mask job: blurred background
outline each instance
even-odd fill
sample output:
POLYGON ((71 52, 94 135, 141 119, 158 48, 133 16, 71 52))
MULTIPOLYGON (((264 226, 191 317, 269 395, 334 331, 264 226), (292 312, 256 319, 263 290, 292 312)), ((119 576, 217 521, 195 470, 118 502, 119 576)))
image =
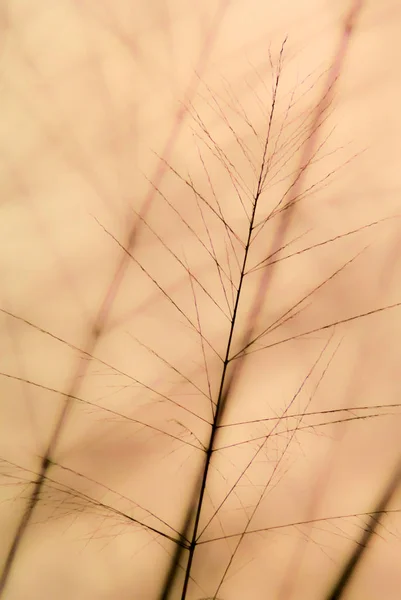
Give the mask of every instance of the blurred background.
MULTIPOLYGON (((401 297, 400 270, 401 7, 398 1, 363 2, 330 107, 316 139, 316 153, 306 173, 281 250, 269 258, 305 141, 342 34, 350 1, 289 0, 278 3, 258 0, 189 1, 5 0, 0 7, 0 187, 1 191, 0 252, 0 556, 3 565, 61 408, 74 382, 74 400, 52 456, 52 465, 3 594, 7 600, 67 598, 91 600, 158 598, 184 517, 199 476, 221 375, 251 211, 270 120, 267 176, 256 214, 257 227, 247 266, 230 356, 237 354, 264 268, 272 274, 256 329, 257 336, 229 402, 212 461, 188 599, 323 599, 361 532, 401 453, 400 370, 401 297), (108 291, 133 223, 142 223, 96 347, 87 346, 99 308, 108 291), (146 223, 137 216, 146 205, 146 223)), ((400 598, 400 492, 394 498, 345 597, 355 599, 400 598)))

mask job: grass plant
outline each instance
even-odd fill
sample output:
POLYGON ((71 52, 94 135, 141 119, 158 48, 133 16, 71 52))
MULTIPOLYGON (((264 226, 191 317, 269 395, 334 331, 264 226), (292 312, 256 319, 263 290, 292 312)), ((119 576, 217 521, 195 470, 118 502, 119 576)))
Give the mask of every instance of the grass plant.
POLYGON ((221 2, 203 43, 199 59, 162 151, 153 153, 154 172, 142 174, 146 194, 129 200, 128 225, 97 214, 90 219, 104 253, 94 268, 102 270, 102 292, 79 343, 27 317, 4 300, 1 312, 18 356, 18 329, 46 342, 46 352, 62 363, 63 387, 44 372, 43 377, 28 375, 22 361, 17 369, 1 370, 4 385, 21 386, 33 416, 46 413, 46 440, 30 466, 1 456, 3 490, 9 490, 17 520, 3 537, 5 550, 0 582, 0 596, 14 599, 13 583, 40 526, 50 533, 54 521, 67 527, 60 535, 83 536, 86 545, 104 541, 132 567, 131 583, 107 597, 174 600, 313 597, 297 579, 317 561, 338 560, 318 582, 314 598, 341 598, 385 516, 396 519, 399 509, 393 507, 400 480, 400 469, 379 483, 386 489, 378 499, 372 494, 357 513, 330 513, 322 506, 331 475, 330 458, 336 445, 325 432, 349 431, 398 413, 401 405, 381 399, 375 403, 352 398, 361 373, 360 364, 339 384, 355 326, 370 327, 373 320, 400 308, 401 300, 360 307, 352 307, 353 279, 370 249, 365 237, 394 223, 393 214, 348 225, 341 217, 339 229, 315 226, 321 196, 359 159, 334 143, 337 91, 364 3, 354 0, 344 21, 331 62, 318 72, 306 73, 295 86, 291 77, 286 80, 287 38, 274 50, 270 49, 263 70, 251 64, 240 82, 224 81, 217 92, 203 75, 229 3, 221 2), (319 476, 308 483, 308 467, 320 463, 319 476), (342 384, 347 404, 335 402, 342 384), (343 301, 342 290, 347 289, 349 303, 343 301), (300 492, 306 478, 307 493, 300 492))

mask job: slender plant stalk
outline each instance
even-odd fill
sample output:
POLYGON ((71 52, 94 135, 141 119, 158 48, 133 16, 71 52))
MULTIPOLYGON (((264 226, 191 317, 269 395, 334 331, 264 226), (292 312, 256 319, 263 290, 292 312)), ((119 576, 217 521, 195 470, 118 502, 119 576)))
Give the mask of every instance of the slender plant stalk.
POLYGON ((340 600, 350 583, 359 564, 367 551, 369 542, 375 533, 382 518, 386 513, 390 503, 401 484, 401 460, 399 460, 395 470, 376 505, 375 510, 370 513, 367 525, 363 531, 356 547, 354 551, 346 562, 342 571, 335 582, 327 597, 327 600, 340 600))

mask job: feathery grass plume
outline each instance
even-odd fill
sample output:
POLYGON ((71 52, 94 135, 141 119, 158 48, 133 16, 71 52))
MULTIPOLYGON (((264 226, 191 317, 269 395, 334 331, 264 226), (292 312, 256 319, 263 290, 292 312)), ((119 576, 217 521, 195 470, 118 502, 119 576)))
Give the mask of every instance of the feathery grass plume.
MULTIPOLYGON (((259 169, 255 169, 256 183, 248 210, 239 192, 239 199, 249 219, 249 226, 244 246, 238 282, 234 295, 235 299, 231 314, 231 322, 218 391, 209 441, 206 450, 205 464, 201 472, 200 487, 196 486, 193 500, 189 507, 185 520, 182 537, 190 540, 189 553, 182 590, 181 599, 186 600, 195 551, 198 543, 210 523, 257 457, 274 430, 268 434, 238 478, 236 482, 207 523, 199 533, 200 521, 212 457, 216 447, 217 434, 223 423, 227 401, 240 376, 246 354, 258 338, 255 333, 259 324, 259 319, 270 289, 270 282, 274 272, 274 267, 265 267, 243 330, 240 351, 235 354, 234 368, 229 373, 229 366, 233 359, 232 354, 233 337, 238 327, 237 316, 242 289, 247 271, 251 245, 268 220, 279 214, 279 222, 271 244, 270 256, 276 255, 285 245, 285 239, 291 223, 295 203, 299 201, 303 187, 303 180, 308 168, 315 157, 319 130, 330 106, 335 84, 340 74, 354 26, 354 21, 362 5, 362 2, 355 2, 345 22, 338 49, 327 77, 322 96, 312 114, 312 122, 306 129, 306 135, 300 150, 300 164, 285 194, 268 216, 258 223, 259 206, 270 172, 272 158, 269 154, 272 134, 272 125, 275 114, 276 102, 282 68, 282 62, 285 40, 281 48, 273 88, 270 112, 267 129, 262 145, 262 153, 259 169), (188 534, 192 525, 192 535, 188 534), (276 212, 281 205, 283 210, 276 212)), ((271 475, 249 516, 215 591, 214 598, 219 593, 239 547, 273 477, 271 475)), ((168 600, 184 549, 183 544, 178 544, 161 597, 161 600, 168 600)), ((250 153, 234 132, 235 140, 251 165, 250 153)), ((237 172, 230 161, 224 157, 220 159, 233 177, 237 172)), ((208 130, 202 127, 208 138, 208 130)), ((285 412, 292 406, 291 402, 285 412)))
MULTIPOLYGON (((96 261, 96 269, 107 271, 101 257, 112 256, 112 277, 101 290, 101 302, 81 342, 50 328, 2 300, 1 314, 14 344, 19 330, 48 343, 58 362, 68 364, 65 387, 50 377, 45 355, 28 354, 33 368, 2 369, 0 374, 11 395, 19 384, 35 417, 41 414, 40 429, 50 433, 39 458, 29 465, 2 452, 0 467, 2 489, 22 515, 6 552, 0 590, 18 595, 18 572, 30 571, 25 560, 30 551, 39 570, 42 539, 56 539, 68 558, 48 553, 62 573, 69 565, 68 544, 78 541, 85 570, 88 546, 107 558, 93 585, 92 597, 186 600, 312 597, 301 575, 314 578, 314 597, 325 597, 329 577, 336 578, 336 565, 330 572, 330 561, 353 555, 345 575, 341 575, 333 589, 341 591, 362 554, 352 554, 353 543, 365 548, 367 535, 378 534, 371 517, 383 512, 395 519, 399 509, 388 509, 388 497, 374 513, 366 511, 367 497, 360 498, 362 510, 348 510, 348 504, 323 498, 334 470, 326 459, 341 426, 370 433, 369 426, 400 415, 400 403, 349 393, 347 363, 352 363, 351 328, 400 307, 401 300, 356 305, 353 296, 358 290, 362 260, 371 265, 373 254, 365 239, 396 220, 390 216, 348 223, 346 209, 339 228, 323 226, 318 195, 346 171, 354 157, 339 161, 343 147, 334 147, 336 84, 342 72, 362 2, 356 0, 344 22, 332 63, 318 72, 307 73, 297 86, 287 72, 289 38, 267 53, 267 61, 255 67, 250 60, 236 80, 221 79, 216 86, 205 77, 205 65, 229 3, 221 1, 200 52, 199 60, 162 152, 153 152, 155 170, 142 172, 148 195, 130 198, 128 231, 123 235, 114 221, 93 212, 85 223, 100 237, 103 254, 96 261), (310 475, 310 464, 322 472, 315 480, 310 475)), ((50 576, 42 584, 51 596, 50 576)), ((362 369, 355 369, 355 378, 359 380, 362 369)))

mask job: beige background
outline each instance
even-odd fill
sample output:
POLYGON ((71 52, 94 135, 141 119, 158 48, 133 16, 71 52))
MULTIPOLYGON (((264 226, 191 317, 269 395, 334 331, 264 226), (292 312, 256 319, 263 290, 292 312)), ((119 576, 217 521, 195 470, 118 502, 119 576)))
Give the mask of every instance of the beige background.
MULTIPOLYGON (((229 225, 245 240, 247 220, 228 174, 201 141, 189 114, 177 128, 175 118, 188 92, 211 135, 248 186, 254 189, 256 176, 214 101, 218 101, 237 134, 260 164, 261 149, 242 113, 263 138, 271 105, 272 76, 268 48, 276 66, 282 41, 287 36, 273 130, 288 147, 288 162, 278 151, 275 178, 261 200, 260 219, 277 203, 299 162, 295 129, 319 98, 349 3, 318 0, 202 2, 189 1, 17 0, 2 2, 0 65, 1 312, 0 491, 0 557, 4 559, 63 398, 70 382, 93 320, 122 252, 104 228, 122 243, 142 203, 166 141, 173 134, 169 163, 213 204, 215 192, 229 225), (285 118, 292 92, 294 105, 285 118)), ((205 349, 210 383, 215 397, 228 330, 227 302, 209 252, 211 248, 193 191, 168 169, 147 219, 154 232, 142 226, 134 256, 151 277, 131 260, 95 356, 77 395, 86 402, 76 402, 57 447, 54 467, 14 566, 5 595, 7 599, 156 599, 173 547, 169 541, 128 522, 123 513, 173 535, 180 527, 202 456, 198 440, 206 444, 211 408, 205 395, 208 385, 200 339, 186 319, 201 320, 202 333, 212 346, 205 349), (190 277, 185 265, 215 300, 207 297, 190 277), (172 297, 182 313, 167 300, 161 288, 172 297)), ((273 434, 201 538, 205 541, 239 533, 264 493, 248 529, 272 529, 244 536, 218 598, 321 599, 364 524, 401 451, 399 407, 399 390, 401 309, 396 308, 319 331, 251 354, 225 415, 227 424, 313 412, 350 408, 354 410, 224 428, 218 440, 202 521, 205 525, 270 430, 273 434), (364 415, 370 418, 326 424, 364 415), (321 518, 311 526, 297 523, 321 518)), ((372 223, 371 227, 277 263, 258 327, 262 331, 363 249, 359 257, 300 306, 304 310, 262 340, 268 345, 401 300, 399 279, 401 152, 401 36, 401 8, 398 1, 365 2, 339 82, 333 110, 319 137, 327 140, 303 187, 322 181, 297 206, 286 241, 294 240, 282 257, 372 223)), ((400 598, 399 493, 346 597, 354 599, 400 598)), ((189 599, 213 597, 238 537, 199 545, 189 599)), ((215 250, 228 271, 225 229, 206 209, 204 214, 215 250)), ((268 254, 278 219, 264 228, 253 247, 252 266, 268 254)), ((239 318, 245 323, 260 271, 247 278, 239 318)), ((235 352, 240 348, 240 331, 234 339, 235 352)))

